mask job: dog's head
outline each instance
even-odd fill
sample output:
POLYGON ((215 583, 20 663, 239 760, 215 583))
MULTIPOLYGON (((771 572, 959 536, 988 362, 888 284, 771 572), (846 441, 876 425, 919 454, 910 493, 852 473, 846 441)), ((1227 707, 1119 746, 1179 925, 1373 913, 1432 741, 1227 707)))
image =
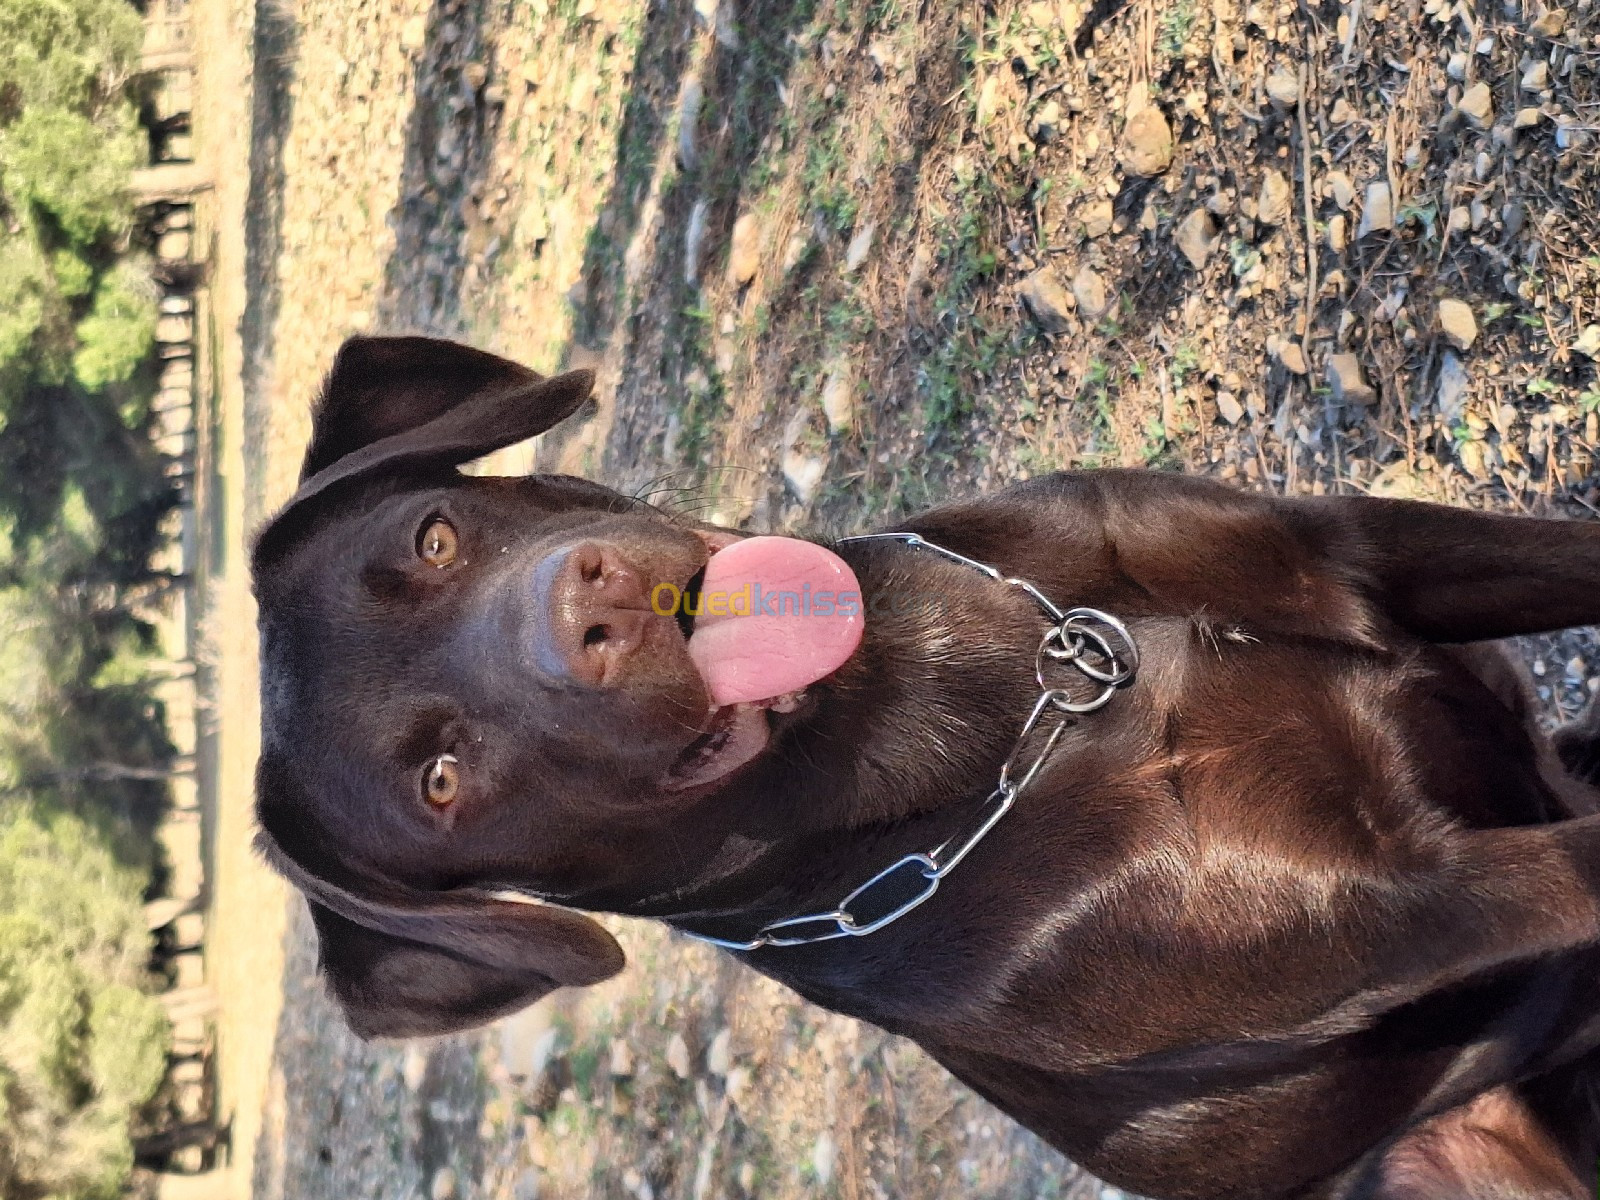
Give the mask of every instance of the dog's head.
POLYGON ((761 753, 769 736, 767 714, 754 705, 715 706, 688 655, 682 618, 656 612, 650 597, 660 583, 683 591, 734 534, 685 525, 590 482, 565 477, 485 478, 461 475, 459 465, 548 429, 583 404, 593 380, 587 371, 546 378, 489 354, 426 338, 361 338, 345 344, 325 384, 297 493, 258 536, 251 565, 260 609, 263 732, 256 801, 262 854, 307 895, 321 942, 321 964, 354 1029, 367 1036, 429 1035, 469 1026, 522 1006, 557 986, 596 983, 622 968, 620 947, 595 921, 562 907, 507 898, 513 891, 563 897, 606 889, 657 841, 665 813, 692 805, 761 753))

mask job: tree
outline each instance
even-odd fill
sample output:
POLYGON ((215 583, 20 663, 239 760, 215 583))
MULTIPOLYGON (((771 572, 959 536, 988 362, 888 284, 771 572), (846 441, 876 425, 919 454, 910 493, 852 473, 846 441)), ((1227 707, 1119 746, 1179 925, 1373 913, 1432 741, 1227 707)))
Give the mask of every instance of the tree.
POLYGON ((0 1196, 78 1200, 113 1200, 133 1163, 129 1118, 152 1097, 163 1077, 167 1039, 166 1019, 158 1003, 141 989, 149 948, 140 905, 142 879, 117 864, 83 821, 12 798, 0 812, 0 1196))

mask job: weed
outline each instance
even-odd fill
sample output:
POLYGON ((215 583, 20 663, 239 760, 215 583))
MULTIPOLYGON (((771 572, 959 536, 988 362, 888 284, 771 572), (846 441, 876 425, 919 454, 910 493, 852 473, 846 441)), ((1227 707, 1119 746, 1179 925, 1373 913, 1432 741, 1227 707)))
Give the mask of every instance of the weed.
POLYGON ((1525 391, 1529 396, 1540 397, 1548 397, 1558 395, 1563 391, 1559 385, 1545 377, 1534 377, 1525 384, 1525 391))
POLYGON ((1586 389, 1577 396, 1577 403, 1580 411, 1586 414, 1600 412, 1600 383, 1591 383, 1586 389))
POLYGON ((1507 302, 1488 302, 1483 307, 1483 319, 1485 325, 1492 323, 1504 316, 1513 309, 1513 305, 1507 302))
POLYGON ((1181 0, 1166 11, 1160 17, 1157 50, 1164 58, 1175 59, 1181 56, 1193 30, 1196 16, 1196 0, 1181 0))
POLYGON ((1175 348, 1170 373, 1174 388, 1181 389, 1192 375, 1200 369, 1201 357, 1199 349, 1193 341, 1184 340, 1175 348))

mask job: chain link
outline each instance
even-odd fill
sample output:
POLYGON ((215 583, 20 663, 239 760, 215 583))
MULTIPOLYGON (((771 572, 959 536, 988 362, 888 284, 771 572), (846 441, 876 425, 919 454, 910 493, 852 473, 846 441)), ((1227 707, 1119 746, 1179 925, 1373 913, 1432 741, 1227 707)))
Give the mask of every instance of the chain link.
POLYGON ((1028 593, 1052 623, 1035 654, 1035 675, 1040 691, 1012 749, 1000 768, 997 784, 966 829, 928 852, 907 855, 851 891, 834 910, 802 915, 768 923, 752 939, 740 941, 693 933, 688 936, 726 949, 745 952, 767 947, 790 947, 871 934, 900 919, 933 897, 941 882, 995 827, 1033 780, 1077 716, 1103 707, 1117 690, 1133 682, 1139 666, 1138 646, 1124 624, 1108 614, 1085 606, 1061 610, 1033 584, 910 533, 880 533, 841 539, 841 544, 893 539, 910 547, 926 549, 1028 593), (1047 683, 1047 669, 1054 664, 1065 664, 1099 687, 1092 698, 1078 702, 1067 689, 1047 683), (1027 749, 1047 716, 1053 717, 1048 732, 1030 756, 1027 749), (889 907, 874 914, 872 900, 889 907), (908 883, 914 890, 908 896, 899 893, 908 883))

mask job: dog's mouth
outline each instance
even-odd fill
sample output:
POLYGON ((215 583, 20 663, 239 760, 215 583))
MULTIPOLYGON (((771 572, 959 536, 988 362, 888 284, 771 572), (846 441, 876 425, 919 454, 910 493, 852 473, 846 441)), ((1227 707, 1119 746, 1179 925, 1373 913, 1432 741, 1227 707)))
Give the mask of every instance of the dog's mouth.
POLYGON ((699 735, 683 750, 662 779, 662 787, 676 792, 721 781, 766 749, 772 730, 769 714, 794 712, 810 685, 832 673, 855 649, 862 635, 858 585, 850 568, 828 550, 810 543, 786 538, 745 538, 725 531, 700 532, 708 552, 707 562, 681 585, 682 603, 674 616, 690 659, 706 685, 712 705, 699 735))

